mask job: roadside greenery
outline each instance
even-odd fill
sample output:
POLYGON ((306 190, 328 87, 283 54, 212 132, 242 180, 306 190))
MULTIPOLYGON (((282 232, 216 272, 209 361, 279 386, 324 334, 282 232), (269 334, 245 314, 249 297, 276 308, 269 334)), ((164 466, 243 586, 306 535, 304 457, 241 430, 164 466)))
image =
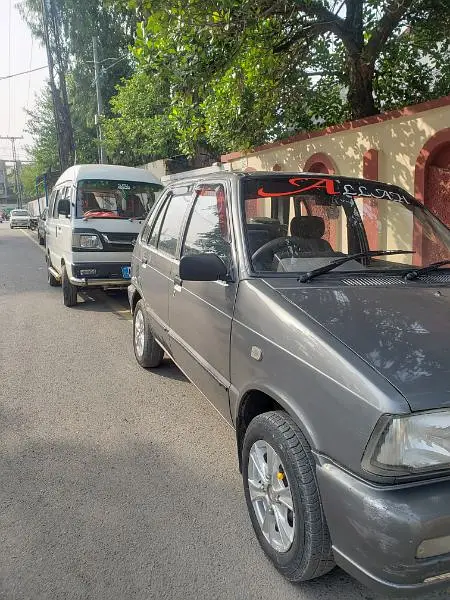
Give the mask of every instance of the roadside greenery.
MULTIPOLYGON (((51 0, 57 3, 64 30, 67 34, 68 84, 78 160, 96 160, 95 91, 92 85, 91 36, 97 34, 101 39, 102 57, 130 56, 103 75, 102 86, 106 112, 102 124, 109 160, 116 163, 137 164, 164 157, 178 155, 215 157, 222 152, 246 149, 300 131, 338 123, 351 118, 362 118, 387 110, 450 94, 450 3, 446 0, 220 0, 110 0, 107 6, 99 0, 51 0)), ((38 161, 49 146, 50 130, 36 126, 31 154, 38 161)), ((46 97, 38 99, 36 111, 51 120, 46 97)), ((36 15, 38 0, 22 0, 30 14, 36 15)), ((33 22, 35 34, 39 36, 38 20, 33 22)), ((55 154, 40 163, 53 161, 55 154)))

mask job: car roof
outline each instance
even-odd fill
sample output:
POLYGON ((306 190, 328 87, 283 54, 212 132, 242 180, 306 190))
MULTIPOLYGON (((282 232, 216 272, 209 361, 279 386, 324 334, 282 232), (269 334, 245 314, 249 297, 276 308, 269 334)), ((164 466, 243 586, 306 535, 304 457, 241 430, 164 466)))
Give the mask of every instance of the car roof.
POLYGON ((68 181, 74 181, 88 179, 106 179, 150 183, 162 185, 160 180, 148 170, 132 167, 117 165, 93 164, 82 164, 72 166, 62 173, 55 185, 68 181))
MULTIPOLYGON (((328 174, 315 172, 287 171, 230 171, 218 170, 217 172, 209 173, 202 175, 191 175, 186 171, 186 177, 180 178, 166 184, 166 187, 174 187, 180 185, 187 185, 191 183, 200 182, 235 179, 258 179, 262 177, 267 178, 294 177, 323 178, 341 180, 339 181, 360 182, 363 184, 369 180, 360 177, 356 177, 334 174, 328 174)), ((405 193, 410 194, 405 190, 394 184, 370 179, 371 184, 379 184, 383 186, 388 186, 392 188, 400 189, 405 193)))

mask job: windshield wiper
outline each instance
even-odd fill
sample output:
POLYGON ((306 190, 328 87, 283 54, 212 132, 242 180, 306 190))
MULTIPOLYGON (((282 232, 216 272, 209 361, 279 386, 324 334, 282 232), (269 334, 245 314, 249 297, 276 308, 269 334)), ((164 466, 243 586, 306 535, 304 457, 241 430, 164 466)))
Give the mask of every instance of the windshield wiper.
POLYGON ((442 266, 450 264, 450 259, 445 260, 432 263, 428 266, 417 269, 410 271, 405 275, 405 279, 409 280, 413 280, 419 277, 424 274, 437 270, 442 266))
POLYGON ((299 278, 299 281, 303 283, 307 282, 319 275, 327 273, 339 266, 351 260, 360 258, 400 254, 414 254, 416 251, 400 250, 368 250, 370 251, 361 252, 353 254, 340 258, 306 273, 299 278))

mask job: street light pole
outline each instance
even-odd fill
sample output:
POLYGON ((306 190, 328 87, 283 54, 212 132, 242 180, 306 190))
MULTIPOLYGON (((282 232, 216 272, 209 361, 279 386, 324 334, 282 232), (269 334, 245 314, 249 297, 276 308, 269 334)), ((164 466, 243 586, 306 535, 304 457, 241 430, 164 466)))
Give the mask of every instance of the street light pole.
POLYGON ((102 137, 101 124, 100 120, 103 113, 103 105, 101 91, 100 87, 99 72, 98 50, 97 47, 97 39, 94 35, 92 38, 93 46, 93 55, 94 61, 95 79, 97 102, 97 117, 96 122, 98 134, 99 150, 99 163, 102 164, 106 162, 105 158, 105 154, 102 137))

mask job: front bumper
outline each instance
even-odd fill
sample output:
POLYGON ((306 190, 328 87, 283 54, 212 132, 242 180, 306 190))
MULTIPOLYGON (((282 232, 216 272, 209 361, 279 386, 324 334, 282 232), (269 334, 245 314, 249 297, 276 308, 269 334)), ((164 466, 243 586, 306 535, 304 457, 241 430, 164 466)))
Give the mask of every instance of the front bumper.
POLYGON ((102 288, 115 287, 121 287, 126 288, 130 283, 130 279, 122 277, 122 267, 130 267, 130 263, 77 263, 79 264, 66 265, 70 282, 74 285, 80 287, 98 287, 102 288), (84 275, 84 271, 95 270, 95 274, 84 275))
POLYGON ((336 563, 363 583, 381 593, 406 594, 424 593, 435 588, 450 586, 450 553, 423 559, 416 558, 418 548, 422 542, 450 535, 450 478, 418 483, 392 486, 374 485, 357 478, 330 462, 325 462, 317 467, 317 474, 324 510, 330 532, 336 563))

